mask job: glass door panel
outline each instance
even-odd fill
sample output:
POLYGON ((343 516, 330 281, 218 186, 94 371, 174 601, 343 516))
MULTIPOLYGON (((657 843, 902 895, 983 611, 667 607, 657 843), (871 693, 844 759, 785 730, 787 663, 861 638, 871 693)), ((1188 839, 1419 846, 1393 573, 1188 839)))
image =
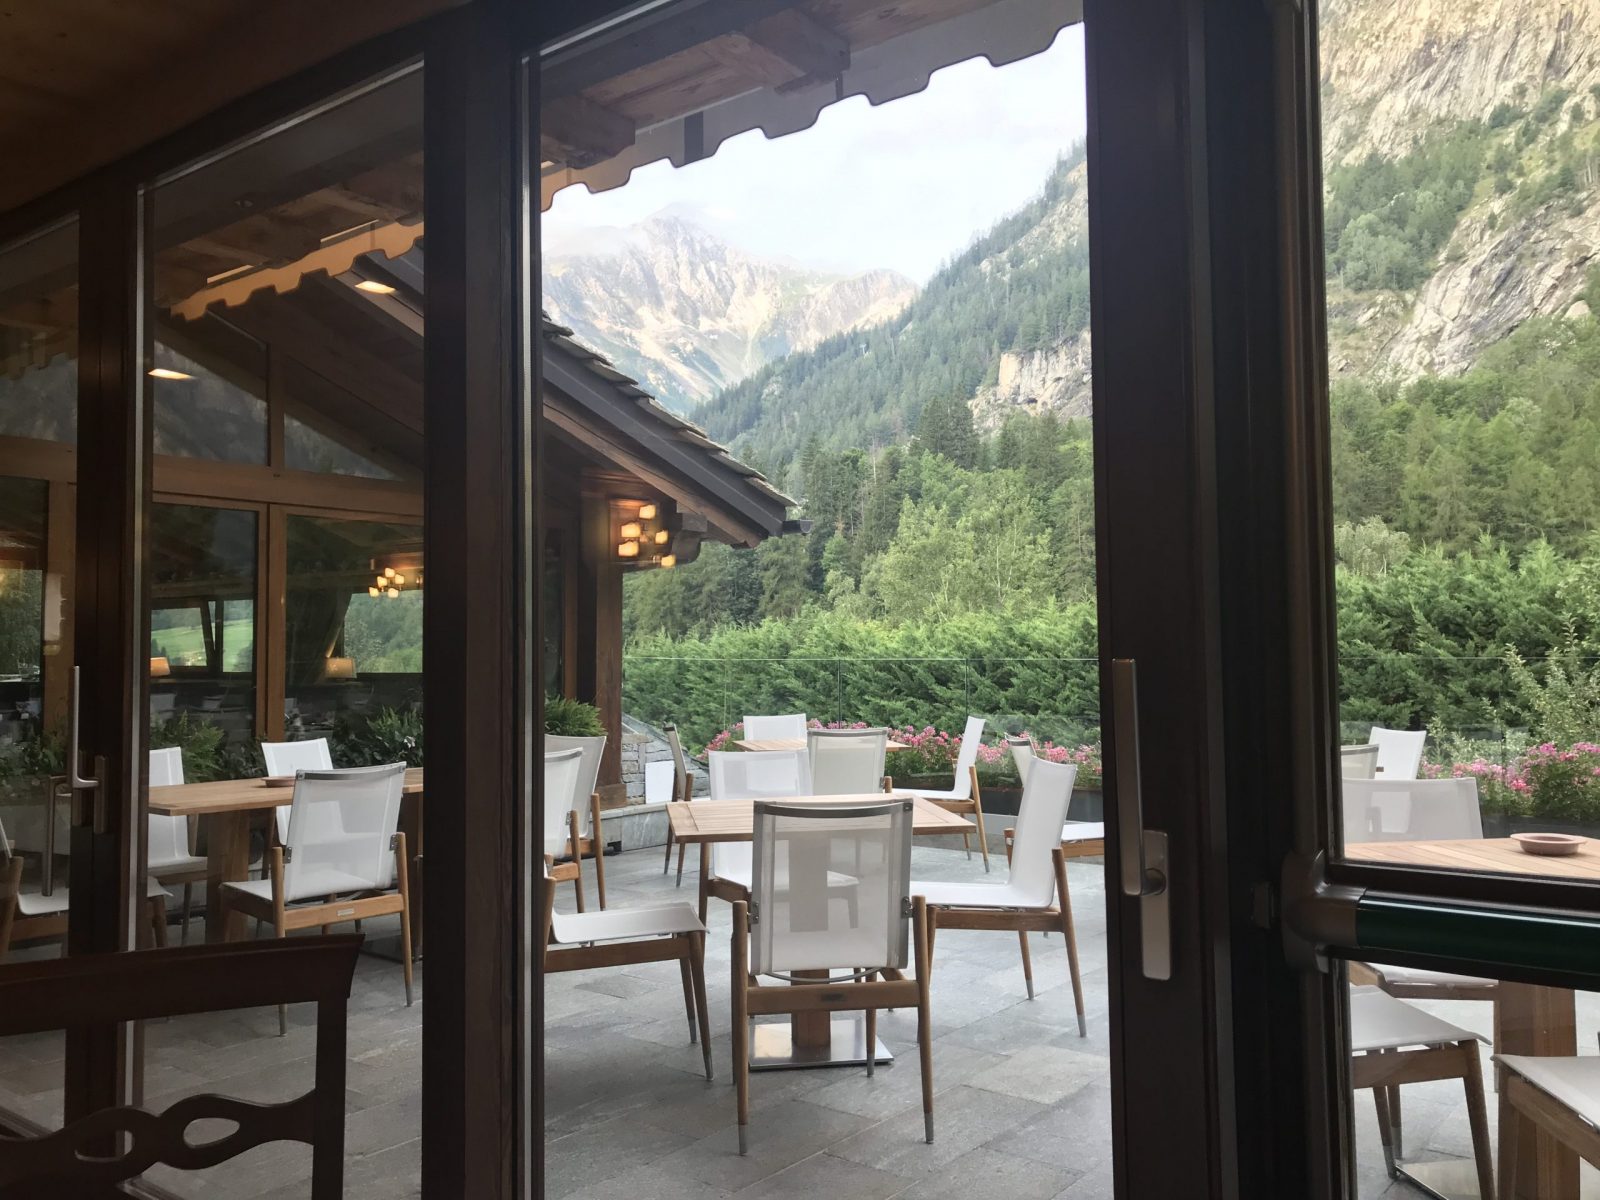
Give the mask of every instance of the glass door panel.
MULTIPOLYGON (((62 792, 72 651, 72 580, 74 572, 78 357, 78 223, 73 219, 0 250, 0 962, 61 954, 66 922, 66 897, 71 880, 68 802, 62 792)), ((60 1124, 63 1108, 64 1037, 56 1033, 0 1039, 0 1126, 16 1118, 49 1128, 60 1124)))

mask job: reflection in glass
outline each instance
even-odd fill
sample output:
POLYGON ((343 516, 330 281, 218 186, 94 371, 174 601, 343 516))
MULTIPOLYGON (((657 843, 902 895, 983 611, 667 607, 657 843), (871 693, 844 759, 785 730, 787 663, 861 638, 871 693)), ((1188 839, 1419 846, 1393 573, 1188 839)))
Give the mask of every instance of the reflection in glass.
POLYGON ((421 705, 423 569, 421 528, 411 525, 290 515, 287 521, 287 573, 285 613, 285 733, 290 740, 330 736, 338 745, 379 720, 417 720, 421 705))
MULTIPOLYGON (((181 336, 182 350, 159 339, 155 346, 151 388, 153 398, 155 453, 228 462, 264 464, 268 458, 265 348, 217 318, 209 317, 189 324, 181 336)), ((166 334, 171 341, 180 341, 180 334, 166 334)))
POLYGON ((186 745, 186 780, 248 773, 223 768, 252 763, 256 699, 256 607, 259 517, 255 511, 160 503, 153 508, 151 537, 150 694, 151 746, 186 745), (207 753, 196 758, 203 741, 207 753))

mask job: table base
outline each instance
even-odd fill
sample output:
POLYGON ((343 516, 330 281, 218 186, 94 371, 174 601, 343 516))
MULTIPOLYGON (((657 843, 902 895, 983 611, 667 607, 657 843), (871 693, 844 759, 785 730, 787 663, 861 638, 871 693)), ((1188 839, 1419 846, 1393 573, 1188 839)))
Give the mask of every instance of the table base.
MULTIPOLYGON (((834 1016, 830 1021, 830 1039, 827 1045, 794 1047, 790 1022, 757 1023, 751 1026, 750 1071, 856 1066, 866 1066, 865 1016, 834 1016)), ((894 1060, 881 1039, 876 1039, 873 1056, 876 1063, 885 1064, 894 1060)))

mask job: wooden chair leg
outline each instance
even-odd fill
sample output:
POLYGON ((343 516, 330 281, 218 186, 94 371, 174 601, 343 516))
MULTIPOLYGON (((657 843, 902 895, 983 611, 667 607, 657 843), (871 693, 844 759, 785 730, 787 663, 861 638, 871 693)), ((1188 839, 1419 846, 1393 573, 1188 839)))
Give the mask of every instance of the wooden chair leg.
POLYGON ((180 930, 180 945, 186 945, 192 913, 193 882, 185 882, 183 889, 183 896, 181 912, 182 924, 180 930))
MULTIPOLYGON (((670 817, 668 816, 663 869, 663 876, 670 871, 674 840, 670 817)), ((682 847, 680 844, 680 883, 681 881, 681 864, 682 858, 681 853, 682 847)))
POLYGON ((699 847, 700 860, 699 885, 697 908, 698 916, 702 926, 707 923, 709 892, 710 868, 711 864, 710 857, 711 851, 708 844, 700 842, 699 847))
POLYGON ((681 887, 683 873, 685 860, 686 844, 681 842, 678 845, 677 881, 676 886, 681 887))
POLYGON ((982 857, 986 873, 990 872, 989 853, 987 847, 986 831, 980 793, 975 780, 972 793, 973 799, 973 816, 982 857))
POLYGON ((1068 887, 1064 853, 1058 847, 1053 850, 1053 862, 1056 874, 1061 927, 1067 951, 1077 1019, 1080 1037, 1086 1037, 1086 1019, 1077 944, 1068 887))
POLYGON ((401 904, 400 908, 401 948, 406 1004, 409 1008, 413 1002, 413 957, 411 919, 411 902, 409 872, 409 860, 406 850, 406 838, 404 833, 397 833, 395 837, 396 877, 401 904))
POLYGON ((747 1132, 749 1108, 748 1033, 748 909, 746 901, 736 901, 733 907, 732 962, 732 1048, 734 1064, 739 1151, 742 1156, 747 1153, 747 1132))
POLYGON ((925 1121, 925 1141, 930 1144, 934 1141, 932 1060, 931 1043, 931 1003, 930 999, 933 920, 924 899, 920 896, 913 899, 913 934, 915 942, 914 951, 918 991, 918 1036, 922 1098, 925 1121))
POLYGON ((1386 1086, 1379 1084, 1372 1089, 1383 1152, 1388 1175, 1392 1179, 1399 1178, 1392 1145, 1392 1133, 1390 1124, 1387 1098, 1388 1090, 1386 1086))
POLYGON ((691 959, 685 946, 678 959, 689 1031, 690 1043, 694 1044, 697 1040, 697 1016, 691 959))
POLYGON ((1499 1100, 1499 1112, 1498 1133, 1500 1153, 1498 1195, 1502 1200, 1516 1200, 1516 1186, 1519 1145, 1522 1121, 1521 1115, 1507 1100, 1507 1080, 1504 1068, 1499 1068, 1496 1075, 1499 1100))
POLYGON ((1487 1120, 1486 1101, 1477 1041, 1465 1040, 1458 1044, 1464 1057, 1464 1082, 1475 1163, 1481 1197, 1485 1200, 1495 1200, 1494 1177, 1487 1120))
POLYGON ((1398 1162, 1405 1159, 1403 1137, 1403 1117, 1399 1085, 1393 1085, 1388 1088, 1388 1101, 1390 1116, 1393 1152, 1398 1162))
POLYGON ((937 909, 929 909, 926 934, 928 958, 930 969, 933 960, 935 940, 937 925, 937 909))
POLYGON ((599 908, 603 910, 607 907, 605 871, 605 846, 601 818, 600 799, 598 793, 591 793, 591 840, 594 857, 599 908))
POLYGON ((964 830, 962 836, 967 859, 971 859, 971 830, 964 830))
POLYGON ((158 948, 165 947, 168 943, 165 904, 165 896, 158 896, 150 899, 149 904, 153 944, 158 948))
POLYGON ((692 975, 695 991, 695 1000, 706 1078, 708 1082, 714 1079, 710 1025, 704 968, 705 934, 689 934, 692 962, 692 975))
POLYGON ((1028 999, 1033 1000, 1033 960, 1028 953, 1028 931, 1020 928, 1017 932, 1017 942, 1022 948, 1022 979, 1028 986, 1028 999))
POLYGON ((574 811, 569 811, 568 816, 569 837, 568 849, 577 874, 573 882, 575 890, 577 911, 581 913, 585 911, 585 905, 583 889, 581 841, 579 835, 578 814, 574 811))

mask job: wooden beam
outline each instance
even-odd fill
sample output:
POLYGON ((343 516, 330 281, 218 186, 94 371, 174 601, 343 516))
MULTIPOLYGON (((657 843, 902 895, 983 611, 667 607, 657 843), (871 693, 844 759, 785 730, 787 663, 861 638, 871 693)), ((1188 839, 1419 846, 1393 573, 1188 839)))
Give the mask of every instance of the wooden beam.
POLYGON ((236 261, 239 265, 262 266, 281 266, 295 261, 319 249, 322 240, 315 230, 271 211, 256 214, 208 233, 192 237, 184 243, 184 249, 236 261))
POLYGON ((763 48, 793 68, 799 76, 808 79, 832 79, 842 74, 850 66, 851 52, 849 40, 800 8, 791 8, 775 14, 748 27, 744 33, 753 44, 763 48))
POLYGON ((591 166, 614 156, 635 143, 635 124, 632 119, 580 94, 553 98, 541 106, 540 138, 542 156, 547 160, 561 162, 576 168, 591 166))
POLYGON ((421 519, 423 501, 421 487, 415 483, 395 482, 260 466, 157 455, 154 460, 154 488, 163 495, 356 511, 409 520, 421 519))

